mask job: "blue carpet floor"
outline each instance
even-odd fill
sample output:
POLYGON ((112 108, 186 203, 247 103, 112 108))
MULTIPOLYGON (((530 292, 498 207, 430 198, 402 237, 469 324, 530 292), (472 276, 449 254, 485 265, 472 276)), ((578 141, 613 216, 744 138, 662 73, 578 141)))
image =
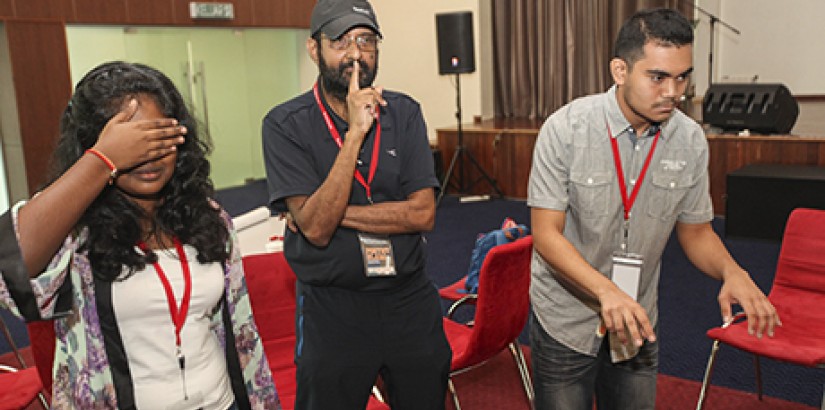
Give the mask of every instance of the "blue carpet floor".
MULTIPOLYGON (((721 323, 721 315, 716 299, 721 283, 703 275, 689 262, 675 239, 671 238, 664 251, 659 303, 660 309, 659 335, 660 347, 660 373, 693 380, 701 380, 712 342, 704 335, 707 330, 721 323)), ((524 201, 494 200, 484 202, 460 203, 455 197, 445 196, 438 209, 435 229, 426 235, 429 245, 428 272, 438 287, 450 284, 465 275, 469 264, 469 259, 477 234, 498 228, 505 216, 530 226, 529 209, 524 201)), ((810 369, 763 359, 762 364, 764 391, 767 395, 819 407, 825 382, 825 369, 810 369)), ((754 278, 763 291, 769 292, 779 252, 779 243, 731 239, 725 241, 733 256, 754 278)), ((756 391, 752 357, 730 347, 723 346, 719 353, 712 381, 716 385, 747 391, 756 391)), ((717 218, 712 225, 724 240, 724 220, 717 218)), ((520 338, 523 343, 528 344, 525 330, 520 338)), ((466 317, 472 312, 462 312, 466 317)))

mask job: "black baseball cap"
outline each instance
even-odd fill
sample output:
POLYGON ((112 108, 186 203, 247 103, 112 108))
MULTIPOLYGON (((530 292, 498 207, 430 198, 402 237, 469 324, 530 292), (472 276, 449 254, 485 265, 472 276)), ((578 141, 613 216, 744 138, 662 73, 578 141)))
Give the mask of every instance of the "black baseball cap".
POLYGON ((311 35, 314 36, 320 31, 328 37, 332 39, 337 39, 351 28, 358 26, 363 26, 371 29, 382 37, 374 11, 371 5, 365 0, 318 0, 312 12, 310 25, 311 35))

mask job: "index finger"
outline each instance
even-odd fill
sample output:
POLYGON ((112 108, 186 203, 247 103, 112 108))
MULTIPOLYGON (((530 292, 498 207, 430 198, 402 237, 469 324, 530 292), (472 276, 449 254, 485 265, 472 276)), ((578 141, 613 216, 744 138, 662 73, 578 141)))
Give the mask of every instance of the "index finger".
POLYGON ((115 123, 124 122, 129 122, 133 118, 136 113, 138 108, 138 104, 136 99, 132 98, 121 108, 119 112, 114 115, 109 121, 115 123))
POLYGON ((351 74, 349 88, 349 93, 351 94, 356 92, 360 90, 359 80, 360 74, 360 65, 356 59, 353 63, 352 73, 351 74))

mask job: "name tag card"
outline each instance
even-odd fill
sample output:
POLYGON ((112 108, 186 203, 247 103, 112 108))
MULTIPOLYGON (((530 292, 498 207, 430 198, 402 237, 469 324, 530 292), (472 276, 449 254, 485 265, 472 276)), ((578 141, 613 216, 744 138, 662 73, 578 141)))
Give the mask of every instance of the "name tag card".
POLYGON ((358 233, 359 240, 361 247, 365 268, 365 273, 367 277, 384 277, 395 276, 396 274, 392 245, 388 236, 377 235, 362 233, 358 233))
POLYGON ((614 254, 612 258, 613 262, 612 277, 613 282, 623 291, 635 300, 638 298, 638 291, 643 261, 640 256, 631 254, 614 254))

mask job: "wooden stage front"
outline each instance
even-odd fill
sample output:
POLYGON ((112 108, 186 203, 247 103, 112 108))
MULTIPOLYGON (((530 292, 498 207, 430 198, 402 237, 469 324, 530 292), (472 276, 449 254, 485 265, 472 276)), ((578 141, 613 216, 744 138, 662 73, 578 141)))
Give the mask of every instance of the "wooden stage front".
MULTIPOLYGON (((771 164, 816 166, 825 167, 825 136, 767 135, 738 136, 730 134, 707 134, 710 151, 710 188, 715 213, 721 215, 725 213, 726 177, 728 173, 749 164, 771 164)), ((492 119, 474 123, 462 124, 462 138, 467 151, 476 159, 486 173, 495 180, 505 197, 523 199, 527 198, 527 187, 532 161, 532 154, 536 138, 544 120, 516 119, 492 119)), ((494 194, 492 187, 469 162, 469 158, 462 156, 463 167, 457 166, 449 182, 448 193, 456 193, 462 183, 466 194, 494 194)), ((443 163, 443 168, 446 172, 454 155, 458 140, 457 126, 437 128, 437 142, 443 163)))

